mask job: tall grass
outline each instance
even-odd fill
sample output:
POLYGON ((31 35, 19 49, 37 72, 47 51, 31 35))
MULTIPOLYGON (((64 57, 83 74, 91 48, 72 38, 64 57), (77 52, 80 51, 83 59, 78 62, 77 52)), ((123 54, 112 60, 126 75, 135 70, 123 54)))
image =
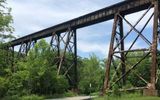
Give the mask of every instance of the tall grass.
POLYGON ((137 93, 131 94, 127 93, 125 94, 120 95, 122 96, 117 96, 113 95, 107 96, 96 98, 93 100, 160 100, 160 97, 151 97, 143 96, 139 93, 137 93))

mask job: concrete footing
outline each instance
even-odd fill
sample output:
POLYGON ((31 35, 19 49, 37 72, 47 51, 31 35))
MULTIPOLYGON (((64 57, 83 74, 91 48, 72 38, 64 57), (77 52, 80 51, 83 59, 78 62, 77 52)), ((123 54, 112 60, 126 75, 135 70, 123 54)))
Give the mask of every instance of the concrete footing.
POLYGON ((154 89, 144 89, 143 91, 143 95, 146 96, 158 96, 158 91, 154 89))

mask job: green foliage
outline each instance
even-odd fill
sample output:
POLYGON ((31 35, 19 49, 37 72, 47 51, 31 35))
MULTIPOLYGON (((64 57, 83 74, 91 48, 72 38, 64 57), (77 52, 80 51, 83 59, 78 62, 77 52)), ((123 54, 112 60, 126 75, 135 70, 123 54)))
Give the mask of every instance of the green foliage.
POLYGON ((157 74, 158 78, 157 82, 156 87, 158 91, 158 95, 160 96, 160 51, 158 51, 158 65, 157 74))
POLYGON ((33 95, 25 95, 21 97, 18 95, 7 96, 1 99, 4 100, 44 100, 44 97, 32 94, 33 95))
POLYGON ((8 71, 7 73, 9 66, 10 68, 10 58, 12 58, 6 55, 10 55, 10 52, 5 48, 3 47, 7 45, 8 44, 4 44, 5 40, 9 40, 13 38, 14 38, 10 33, 14 32, 13 31, 13 29, 11 25, 13 21, 12 18, 11 14, 10 16, 11 8, 7 7, 7 5, 6 0, 0 0, 0 77, 1 75, 0 80, 0 98, 1 98, 6 95, 7 91, 8 91, 9 81, 8 76, 7 78, 8 71))
POLYGON ((13 28, 11 25, 13 22, 12 17, 10 13, 11 12, 11 8, 8 7, 6 1, 7 0, 0 0, 0 40, 1 38, 0 42, 4 42, 4 39, 12 38, 14 37, 10 34, 6 34, 5 32, 7 32, 12 33, 14 29, 13 28))
POLYGON ((11 96, 6 96, 1 99, 3 100, 20 100, 20 97, 17 95, 13 95, 11 96))
POLYGON ((117 97, 121 96, 121 92, 119 90, 119 86, 118 85, 114 85, 113 88, 113 94, 112 92, 113 96, 117 96, 117 97))
POLYGON ((93 99, 95 100, 160 100, 160 97, 152 97, 142 96, 142 95, 138 93, 131 94, 125 93, 127 94, 123 94, 121 97, 117 96, 106 96, 93 99))
POLYGON ((8 80, 5 79, 7 78, 0 77, 0 97, 6 96, 5 95, 7 91, 8 81, 8 80))
MULTIPOLYGON (((16 80, 19 82, 15 82, 16 78, 17 77, 11 79, 15 80, 12 83, 17 86, 13 86, 15 87, 18 86, 17 90, 20 91, 24 91, 28 90, 27 93, 39 94, 43 94, 43 95, 59 93, 60 94, 64 93, 67 89, 68 87, 68 83, 64 76, 58 75, 60 76, 57 76, 56 67, 55 62, 54 64, 53 58, 55 55, 55 54, 51 49, 49 45, 44 41, 46 40, 42 40, 35 45, 35 46, 29 53, 25 59, 25 61, 19 61, 17 65, 18 69, 18 71, 14 74, 18 74, 19 80, 16 80), (20 75, 20 74, 24 74, 25 75, 20 75), (20 77, 21 76, 23 77, 20 77)), ((16 90, 15 88, 14 90, 16 90)))
POLYGON ((4 76, 6 74, 5 69, 6 68, 10 66, 7 61, 7 50, 4 50, 0 49, 0 76, 4 76))
POLYGON ((100 62, 96 56, 94 55, 93 55, 88 59, 83 59, 83 65, 81 66, 80 77, 79 88, 81 92, 87 94, 98 91, 100 90, 103 83, 104 71, 102 67, 100 66, 100 62))
POLYGON ((27 96, 23 96, 19 99, 22 100, 44 100, 44 98, 40 96, 36 95, 31 95, 27 96))
POLYGON ((58 93, 51 95, 47 95, 46 98, 49 99, 58 98, 69 97, 73 97, 79 95, 76 93, 71 91, 67 91, 69 92, 66 92, 62 94, 58 94, 58 93))
MULTIPOLYGON (((53 52, 48 43, 45 42, 45 40, 40 40, 42 41, 38 42, 32 50, 30 50, 29 54, 22 60, 17 61, 16 65, 15 65, 17 69, 15 73, 11 73, 11 72, 9 69, 5 69, 6 74, 5 76, 7 77, 3 78, 4 77, 0 78, 0 97, 6 96, 4 97, 6 98, 13 99, 14 100, 14 98, 32 94, 47 95, 62 94, 66 92, 68 88, 68 82, 65 77, 66 76, 59 75, 57 76, 57 67, 53 59, 54 55, 55 57, 55 52, 53 52)), ((30 97, 23 97, 25 98, 30 100, 31 99, 32 100, 32 96, 30 97)), ((37 98, 34 96, 33 95, 33 100, 34 100, 34 97, 37 98)))
POLYGON ((66 89, 67 91, 68 85, 67 81, 64 76, 59 76, 58 75, 57 80, 55 83, 55 89, 56 93, 62 94, 65 93, 66 89))
MULTIPOLYGON (((128 78, 127 80, 129 80, 127 84, 131 84, 136 87, 141 87, 146 86, 146 83, 139 78, 136 74, 137 74, 142 77, 148 82, 150 81, 150 68, 151 60, 149 57, 145 59, 139 64, 138 65, 134 70, 133 68, 132 72, 128 75, 127 79, 128 78)), ((127 68, 128 70, 131 66, 132 65, 136 64, 141 58, 142 60, 142 57, 137 58, 137 57, 135 58, 131 58, 127 60, 127 68)), ((135 53, 130 53, 129 56, 144 56, 144 53, 142 52, 133 52, 135 53)))
POLYGON ((29 72, 25 70, 23 71, 18 71, 15 73, 14 73, 9 77, 8 77, 10 81, 9 82, 7 95, 19 95, 19 96, 28 94, 27 89, 27 85, 29 77, 29 72))
POLYGON ((71 91, 66 92, 64 93, 64 97, 70 97, 77 96, 77 94, 71 91))

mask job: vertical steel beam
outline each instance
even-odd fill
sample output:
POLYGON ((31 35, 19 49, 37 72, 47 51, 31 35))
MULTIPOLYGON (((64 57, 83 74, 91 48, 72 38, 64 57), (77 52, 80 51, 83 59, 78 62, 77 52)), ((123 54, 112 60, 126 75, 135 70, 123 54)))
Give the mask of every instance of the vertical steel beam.
MULTIPOLYGON (((120 40, 122 40, 121 43, 121 51, 124 51, 124 43, 123 36, 124 38, 123 24, 123 20, 120 16, 119 18, 119 24, 120 36, 120 40)), ((122 52, 120 53, 121 57, 121 61, 124 63, 121 63, 122 69, 121 68, 122 74, 123 75, 124 75, 126 71, 125 60, 125 56, 124 52, 122 52)), ((122 80, 123 85, 125 85, 126 81, 126 79, 124 76, 122 80)))
POLYGON ((73 36, 73 33, 71 29, 72 28, 68 28, 68 34, 67 32, 66 42, 64 46, 64 51, 61 56, 60 58, 60 62, 58 66, 57 76, 58 74, 59 76, 61 68, 64 61, 65 56, 67 51, 68 46, 70 45, 70 41, 73 36))
POLYGON ((18 54, 17 55, 17 59, 20 55, 23 43, 22 42, 19 48, 18 54))
POLYGON ((59 54, 57 54, 59 59, 60 55, 60 34, 57 34, 57 43, 58 41, 57 46, 57 51, 58 49, 57 53, 59 54))
POLYGON ((73 36, 74 40, 73 38, 74 42, 74 45, 73 43, 74 47, 74 59, 73 57, 74 61, 74 87, 76 91, 78 88, 77 83, 78 85, 78 77, 77 64, 77 33, 75 28, 73 31, 73 36))
POLYGON ((26 57, 27 56, 29 49, 29 45, 31 44, 27 43, 26 42, 25 53, 26 57))
POLYGON ((104 95, 106 91, 109 87, 109 80, 110 68, 112 60, 113 54, 114 40, 116 34, 116 30, 117 26, 118 15, 116 14, 114 18, 113 29, 112 30, 112 34, 111 38, 109 51, 108 58, 106 66, 106 70, 104 84, 102 92, 102 95, 104 95))
POLYGON ((158 14, 159 16, 158 12, 159 14, 158 7, 158 1, 155 1, 154 4, 154 14, 153 29, 153 33, 152 48, 152 58, 151 73, 151 86, 152 84, 151 89, 156 89, 155 85, 156 83, 156 74, 157 70, 156 72, 157 68, 157 45, 158 31, 157 33, 158 29, 158 14))
POLYGON ((57 68, 59 67, 60 61, 60 55, 61 57, 60 52, 60 41, 61 43, 60 39, 60 35, 62 34, 56 34, 57 36, 57 58, 58 56, 57 68))
POLYGON ((27 44, 27 48, 26 55, 27 55, 31 48, 32 43, 34 42, 30 39, 30 40, 27 44))

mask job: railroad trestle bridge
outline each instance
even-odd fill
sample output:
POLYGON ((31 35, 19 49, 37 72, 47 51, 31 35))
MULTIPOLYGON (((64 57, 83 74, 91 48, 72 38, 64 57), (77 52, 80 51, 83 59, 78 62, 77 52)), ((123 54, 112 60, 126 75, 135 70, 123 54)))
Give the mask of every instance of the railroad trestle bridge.
MULTIPOLYGON (((127 75, 133 71, 142 61, 148 57, 152 58, 151 59, 150 70, 150 82, 146 82, 145 79, 139 75, 135 73, 138 77, 146 83, 146 86, 142 87, 134 88, 137 89, 145 89, 150 90, 148 94, 151 95, 155 95, 156 89, 157 76, 156 76, 158 64, 157 56, 158 44, 158 34, 160 31, 160 12, 159 14, 160 9, 159 0, 126 0, 121 2, 105 8, 99 10, 85 15, 71 20, 45 29, 11 41, 9 46, 9 50, 13 51, 13 58, 19 56, 22 54, 27 54, 29 50, 33 47, 37 40, 48 37, 52 37, 50 41, 50 45, 52 46, 54 50, 58 52, 57 55, 58 73, 60 72, 62 65, 63 67, 63 62, 65 58, 66 52, 72 53, 72 62, 73 62, 67 70, 74 69, 74 78, 72 81, 75 89, 77 86, 77 50, 77 29, 81 28, 95 24, 113 19, 113 26, 111 34, 110 46, 106 66, 106 71, 104 85, 102 91, 103 94, 107 90, 111 89, 114 84, 118 84, 120 81, 124 86, 126 83, 127 75), (145 52, 145 53, 138 62, 126 69, 126 60, 129 59, 127 56, 129 52, 134 52, 136 51, 141 51, 145 52), (134 13, 138 12, 144 10, 144 12, 134 25, 131 24, 130 21, 125 18, 125 16, 134 13), (128 49, 125 49, 126 42, 124 42, 127 37, 133 30, 137 36, 131 40, 132 44, 128 49), (147 36, 143 34, 149 22, 152 21, 153 23, 151 29, 153 30, 150 34, 152 35, 152 39, 147 39, 147 36), (154 10, 140 30, 136 28, 137 24, 142 23, 142 21, 148 12, 152 9, 154 10), (140 38, 147 44, 146 48, 133 48, 134 45, 138 40, 140 38), (110 78, 110 69, 111 65, 113 65, 115 72, 112 78, 110 78), (130 25, 130 30, 125 33, 124 30, 124 24, 130 25), (14 50, 16 45, 19 45, 19 51, 17 55, 14 54, 14 50), (120 63, 118 66, 114 66, 114 59, 119 59, 120 63), (61 44, 64 44, 63 48, 61 48, 61 44), (120 73, 116 70, 121 70, 121 73, 120 73), (63 50, 63 52, 60 51, 63 50)), ((12 68, 13 72, 15 68, 12 68)))

